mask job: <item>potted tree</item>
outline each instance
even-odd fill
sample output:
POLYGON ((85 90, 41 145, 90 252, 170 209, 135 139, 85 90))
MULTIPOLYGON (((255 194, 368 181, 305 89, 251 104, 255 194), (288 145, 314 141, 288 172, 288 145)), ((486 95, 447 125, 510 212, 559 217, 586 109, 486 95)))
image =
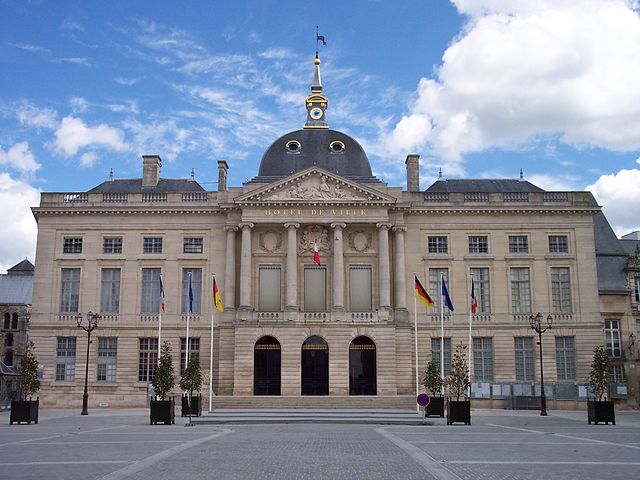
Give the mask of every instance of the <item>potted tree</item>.
POLYGON ((20 395, 22 400, 15 400, 11 402, 10 424, 25 422, 29 425, 32 421, 38 424, 39 402, 39 398, 34 399, 31 397, 37 393, 40 387, 40 381, 38 378, 38 362, 34 352, 34 347, 33 342, 29 341, 26 345, 25 350, 18 369, 19 376, 18 383, 21 394, 20 395))
POLYGON ((447 424, 450 425, 456 422, 462 422, 467 425, 471 425, 470 404, 470 400, 466 399, 465 396, 470 384, 467 367, 465 351, 467 347, 460 343, 456 348, 455 352, 452 357, 451 373, 445 380, 445 385, 450 396, 447 405, 447 424), (455 396, 455 400, 451 399, 455 396))
POLYGON ((184 373, 180 381, 179 386, 186 394, 182 394, 182 417, 189 415, 189 424, 191 424, 191 415, 200 416, 202 410, 201 399, 201 395, 194 396, 193 392, 200 392, 203 381, 203 377, 199 359, 195 358, 190 358, 184 373))
POLYGON ((594 400, 587 400, 588 420, 588 424, 603 422, 608 425, 610 421, 615 426, 615 414, 613 401, 607 399, 607 394, 609 387, 609 373, 611 369, 611 362, 604 346, 600 345, 595 348, 591 365, 591 369, 587 381, 590 388, 594 395, 594 400))
POLYGON ((158 366, 154 373, 152 383, 156 397, 150 401, 150 424, 164 423, 166 425, 175 423, 175 406, 173 397, 168 396, 175 384, 174 372, 172 359, 170 342, 164 341, 161 348, 161 353, 158 366))
POLYGON ((430 396, 430 401, 425 410, 425 416, 435 416, 444 417, 444 397, 441 396, 443 381, 442 383, 441 373, 437 362, 431 360, 428 364, 423 377, 423 384, 430 396))

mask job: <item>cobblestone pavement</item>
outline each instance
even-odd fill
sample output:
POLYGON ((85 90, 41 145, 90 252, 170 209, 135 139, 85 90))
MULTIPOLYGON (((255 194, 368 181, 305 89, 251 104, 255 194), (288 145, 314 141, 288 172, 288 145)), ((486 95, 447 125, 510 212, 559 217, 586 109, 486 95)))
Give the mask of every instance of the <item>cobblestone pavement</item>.
POLYGON ((176 419, 176 425, 149 426, 147 410, 94 410, 82 418, 76 411, 44 411, 38 425, 8 425, 8 414, 0 413, 0 479, 88 480, 153 479, 346 479, 601 479, 637 479, 640 471, 640 412, 617 412, 617 425, 587 425, 585 412, 550 412, 549 417, 540 417, 537 413, 484 410, 472 412, 472 426, 446 425, 444 419, 430 419, 430 425, 323 424, 211 425, 184 426, 185 419, 176 419))

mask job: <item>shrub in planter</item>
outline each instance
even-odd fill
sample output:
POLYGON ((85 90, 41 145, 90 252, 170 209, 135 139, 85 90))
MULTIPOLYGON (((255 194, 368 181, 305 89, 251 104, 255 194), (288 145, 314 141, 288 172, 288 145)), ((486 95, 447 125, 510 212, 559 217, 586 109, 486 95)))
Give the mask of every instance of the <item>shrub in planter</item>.
POLYGON ((423 376, 423 384, 430 397, 430 402, 425 411, 425 416, 435 416, 444 417, 444 398, 441 394, 443 384, 440 370, 437 363, 431 359, 423 376))
POLYGON ((150 403, 150 424, 156 424, 158 423, 171 424, 175 423, 175 406, 173 398, 167 398, 175 384, 174 372, 171 353, 171 346, 166 340, 161 347, 161 353, 158 366, 153 376, 152 383, 157 399, 152 399, 150 403))
POLYGON ((40 387, 40 381, 37 376, 38 366, 38 362, 34 352, 34 346, 32 342, 28 342, 23 356, 18 369, 19 376, 18 383, 21 394, 21 400, 12 401, 11 405, 10 424, 26 422, 28 425, 32 422, 38 423, 39 403, 39 399, 33 400, 32 396, 37 393, 40 387))
POLYGON ((607 424, 610 422, 615 426, 615 413, 613 401, 607 399, 607 394, 609 387, 609 373, 611 369, 611 363, 604 346, 600 345, 595 348, 591 365, 591 369, 587 381, 590 388, 594 395, 594 400, 587 400, 588 420, 588 424, 603 422, 607 424))
POLYGON ((456 346, 456 350, 452 357, 451 373, 445 380, 445 386, 450 397, 447 403, 447 424, 450 425, 456 422, 461 422, 467 425, 471 425, 470 402, 465 396, 470 384, 467 367, 465 350, 468 348, 461 343, 456 346), (451 399, 455 396, 456 400, 451 399))
POLYGON ((191 423, 191 416, 194 415, 199 416, 201 413, 201 395, 195 396, 194 397, 193 392, 199 392, 202 386, 203 378, 201 367, 198 358, 190 358, 179 385, 182 390, 187 394, 182 396, 182 417, 189 415, 189 423, 191 423))

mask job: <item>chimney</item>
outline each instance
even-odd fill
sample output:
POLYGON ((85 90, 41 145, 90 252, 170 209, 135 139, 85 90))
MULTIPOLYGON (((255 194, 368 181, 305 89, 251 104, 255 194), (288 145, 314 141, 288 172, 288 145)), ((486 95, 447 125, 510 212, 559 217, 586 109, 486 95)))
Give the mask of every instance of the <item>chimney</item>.
POLYGON ((407 172, 407 192, 419 192, 420 188, 419 185, 419 154, 408 154, 405 161, 407 172))
POLYGON ((227 162, 223 160, 218 160, 218 190, 219 192, 227 190, 227 178, 228 166, 227 162))
POLYGON ((142 187, 156 187, 159 181, 160 177, 161 158, 157 155, 143 155, 143 172, 142 187))

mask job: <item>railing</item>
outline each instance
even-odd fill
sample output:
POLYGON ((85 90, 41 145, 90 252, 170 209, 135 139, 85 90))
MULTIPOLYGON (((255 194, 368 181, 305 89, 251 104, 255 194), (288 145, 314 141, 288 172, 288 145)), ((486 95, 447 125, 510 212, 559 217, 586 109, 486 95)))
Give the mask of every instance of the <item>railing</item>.
POLYGON ((543 201, 551 203, 551 202, 556 203, 565 203, 569 202, 569 197, 568 192, 544 192, 543 197, 543 201))
POLYGON ((104 193, 103 196, 103 202, 108 203, 127 203, 128 201, 128 193, 104 193))
POLYGON ((524 203, 529 202, 529 192, 503 192, 503 201, 509 203, 517 203, 521 202, 524 203))
POLYGON ((100 322, 117 322, 118 320, 118 314, 100 314, 100 322))
POLYGON ((167 193, 157 192, 143 192, 142 195, 142 202, 167 202, 167 193))
POLYGON ((66 193, 64 194, 63 195, 63 202, 66 203, 74 202, 75 203, 81 203, 88 202, 88 193, 66 193))
POLYGON ((77 314, 70 313, 68 314, 58 314, 58 319, 61 321, 69 321, 76 322, 76 318, 77 314))
POLYGON ((253 312, 253 318, 258 321, 271 320, 279 320, 283 319, 283 315, 282 312, 253 312))
POLYGON ((159 314, 141 314, 140 317, 140 321, 143 322, 158 322, 159 314))
POLYGON ((425 192, 424 199, 427 202, 448 202, 449 200, 449 194, 446 192, 425 192))
POLYGON ((465 192, 464 195, 464 201, 467 202, 473 203, 480 202, 489 202, 489 194, 486 192, 465 192))
POLYGON ((185 202, 205 202, 208 200, 208 196, 207 192, 183 192, 182 195, 182 201, 185 202))

